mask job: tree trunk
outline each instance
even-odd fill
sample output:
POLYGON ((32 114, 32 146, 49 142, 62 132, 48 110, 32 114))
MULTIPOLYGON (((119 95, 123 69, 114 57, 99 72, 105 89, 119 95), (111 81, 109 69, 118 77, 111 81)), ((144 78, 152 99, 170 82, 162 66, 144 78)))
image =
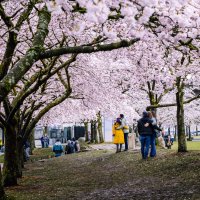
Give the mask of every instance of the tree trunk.
POLYGON ((94 132, 95 128, 94 127, 94 123, 92 119, 91 121, 91 138, 90 142, 93 143, 94 141, 94 137, 95 133, 94 132))
POLYGON ((48 135, 48 128, 49 127, 45 126, 43 131, 43 135, 46 135, 44 134, 48 135))
POLYGON ((33 151, 35 147, 35 141, 34 132, 34 128, 31 132, 31 133, 28 138, 28 142, 30 143, 30 155, 33 155, 33 151))
POLYGON ((191 130, 190 124, 188 127, 188 132, 189 136, 188 140, 189 138, 189 141, 192 141, 191 130))
POLYGON ((24 167, 24 151, 23 142, 20 140, 18 140, 17 143, 17 178, 22 178, 22 170, 24 167))
POLYGON ((2 199, 3 200, 5 196, 4 187, 3 189, 2 180, 1 167, 0 165, 0 200, 2 199))
POLYGON ((104 142, 103 134, 102 127, 102 118, 100 112, 97 114, 97 120, 98 126, 97 127, 99 135, 99 142, 102 143, 104 142))
POLYGON ((177 88, 176 98, 177 106, 177 125, 178 143, 178 152, 187 152, 187 148, 186 141, 185 132, 184 115, 184 103, 183 105, 184 98, 183 100, 184 95, 183 88, 184 90, 184 85, 181 81, 181 77, 178 77, 176 82, 177 88))
POLYGON ((137 127, 133 122, 133 127, 132 125, 133 129, 132 127, 133 133, 135 133, 137 138, 138 136, 139 138, 139 135, 137 127))
POLYGON ((97 121, 96 120, 92 120, 91 123, 91 142, 94 143, 98 143, 98 139, 97 128, 97 121))
POLYGON ((17 160, 17 178, 22 178, 22 170, 24 167, 24 156, 23 147, 22 149, 18 149, 17 155, 18 153, 17 160))
POLYGON ((174 141, 176 141, 177 135, 177 126, 175 124, 175 128, 174 126, 175 130, 174 139, 174 141))
POLYGON ((170 126, 168 129, 168 135, 170 135, 170 126))
POLYGON ((8 127, 6 127, 5 134, 5 153, 4 158, 3 177, 3 182, 4 186, 12 186, 17 185, 17 149, 16 134, 15 125, 12 123, 8 123, 11 125, 8 127))
POLYGON ((198 136, 198 126, 196 126, 196 136, 198 136))
POLYGON ((188 135, 188 126, 185 126, 186 137, 188 137, 189 133, 188 135))
POLYGON ((97 125, 97 121, 95 119, 94 124, 94 141, 97 145, 99 143, 98 136, 97 125))
POLYGON ((89 137, 88 126, 88 122, 84 122, 85 132, 85 141, 88 142, 89 141, 89 137))

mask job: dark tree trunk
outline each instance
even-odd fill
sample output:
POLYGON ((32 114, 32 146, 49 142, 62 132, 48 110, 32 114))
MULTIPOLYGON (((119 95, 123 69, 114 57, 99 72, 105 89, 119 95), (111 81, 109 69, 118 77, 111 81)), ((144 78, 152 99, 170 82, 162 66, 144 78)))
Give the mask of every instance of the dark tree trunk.
POLYGON ((20 139, 18 142, 17 140, 17 178, 22 178, 22 170, 24 167, 24 152, 23 143, 20 139))
POLYGON ((174 141, 176 141, 177 135, 177 126, 175 124, 175 128, 174 126, 175 130, 174 141))
POLYGON ((183 93, 184 86, 182 82, 181 81, 181 77, 178 77, 177 80, 176 85, 177 83, 176 103, 177 101, 177 125, 178 143, 178 152, 187 152, 187 148, 186 141, 185 132, 184 115, 184 107, 183 100, 184 102, 183 96, 184 98, 184 91, 183 93))
POLYGON ((188 138, 189 133, 188 135, 188 126, 185 126, 186 135, 188 138))
POLYGON ((94 143, 98 143, 98 139, 97 128, 97 121, 96 120, 92 120, 91 123, 91 142, 94 143))
POLYGON ((98 126, 97 127, 99 135, 99 142, 102 143, 104 142, 103 134, 102 127, 102 118, 100 112, 97 114, 97 120, 98 126))
POLYGON ((192 141, 191 130, 190 124, 188 127, 188 132, 189 136, 188 140, 191 141, 192 141))
POLYGON ((170 135, 170 126, 168 129, 168 135, 170 135))
POLYGON ((95 142, 94 141, 94 136, 95 138, 94 134, 95 136, 94 130, 95 132, 94 123, 92 119, 91 121, 91 143, 95 142))
POLYGON ((3 182, 4 186, 12 186, 17 185, 17 149, 16 132, 15 125, 12 123, 8 123, 11 125, 8 127, 6 127, 5 132, 5 153, 4 158, 3 177, 3 182))
POLYGON ((97 125, 97 121, 95 119, 94 124, 94 141, 97 145, 99 143, 98 136, 97 125))
POLYGON ((198 126, 196 126, 196 136, 198 136, 198 126))
POLYGON ((1 167, 0 165, 0 200, 2 199, 3 200, 5 196, 4 187, 3 189, 2 180, 1 167))
POLYGON ((31 133, 28 138, 28 141, 30 145, 30 155, 33 155, 33 151, 35 147, 35 141, 34 132, 34 128, 31 132, 31 133))
POLYGON ((89 141, 89 137, 88 126, 88 122, 84 122, 85 132, 85 140, 86 142, 89 141))

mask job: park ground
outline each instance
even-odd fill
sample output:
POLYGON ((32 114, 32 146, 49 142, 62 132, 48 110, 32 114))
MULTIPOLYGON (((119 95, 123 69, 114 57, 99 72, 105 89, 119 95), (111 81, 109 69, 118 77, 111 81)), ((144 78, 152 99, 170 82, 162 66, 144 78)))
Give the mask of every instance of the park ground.
MULTIPOLYGON (((25 166, 23 177, 19 182, 19 186, 6 189, 6 193, 11 199, 24 200, 111 200, 128 200, 136 199, 141 200, 145 199, 180 200, 200 200, 200 150, 191 150, 186 153, 176 153, 177 146, 176 142, 172 150, 159 149, 157 157, 146 161, 142 160, 140 154, 139 150, 133 151, 123 152, 116 154, 114 150, 110 149, 104 150, 95 150, 67 155, 57 158, 50 158, 52 154, 49 149, 37 149, 32 157, 32 162, 27 163, 25 166), (37 161, 37 156, 49 158, 37 161)), ((200 149, 200 141, 193 143, 189 143, 189 149, 200 149)))

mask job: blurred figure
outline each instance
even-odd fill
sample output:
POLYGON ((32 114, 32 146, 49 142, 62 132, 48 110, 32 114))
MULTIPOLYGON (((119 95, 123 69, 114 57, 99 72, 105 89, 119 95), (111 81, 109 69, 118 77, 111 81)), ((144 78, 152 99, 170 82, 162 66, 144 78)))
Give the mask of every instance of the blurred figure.
POLYGON ((44 147, 44 136, 43 135, 40 139, 41 141, 41 145, 43 149, 44 147))
POLYGON ((4 144, 1 148, 0 152, 3 153, 5 152, 5 148, 4 144))
POLYGON ((169 149, 171 149, 172 144, 171 146, 171 140, 170 133, 166 133, 164 136, 165 146, 166 147, 169 149))
POLYGON ((174 139, 174 133, 172 132, 170 132, 170 137, 171 145, 173 145, 174 139))
POLYGON ((57 139, 55 144, 53 146, 53 152, 55 153, 55 157, 57 157, 61 156, 63 151, 63 147, 59 139, 57 139))
POLYGON ((47 134, 45 134, 43 139, 44 141, 44 148, 48 148, 49 146, 49 136, 48 138, 47 134))
MULTIPOLYGON (((151 147, 150 153, 150 157, 155 157, 156 155, 156 137, 160 137, 161 135, 159 131, 155 129, 153 129, 153 134, 151 135, 151 139, 150 143, 151 147)), ((153 110, 152 112, 148 112, 148 115, 149 117, 152 121, 152 125, 156 125, 157 127, 157 123, 156 114, 153 110)))
POLYGON ((165 144, 164 138, 163 133, 164 135, 164 130, 162 130, 162 135, 158 137, 158 145, 164 149, 166 149, 165 144))
POLYGON ((0 151, 3 145, 1 138, 0 141, 0 151))
POLYGON ((75 140, 75 152, 80 152, 80 145, 78 140, 75 140))
POLYGON ((120 114, 120 118, 117 118, 120 120, 121 124, 118 128, 115 128, 119 130, 119 129, 123 129, 122 130, 124 134, 125 149, 124 151, 128 151, 128 141, 129 127, 127 124, 126 120, 123 114, 120 114))
POLYGON ((138 132, 140 136, 141 148, 142 159, 147 159, 149 151, 149 149, 151 142, 151 137, 154 133, 154 129, 156 129, 160 131, 162 131, 157 125, 153 125, 153 120, 149 118, 148 112, 144 111, 143 113, 143 117, 139 120, 138 121, 138 132))
POLYGON ((70 140, 69 139, 65 148, 65 154, 68 154, 75 153, 75 142, 70 140))
POLYGON ((121 122, 120 118, 117 118, 117 119, 113 126, 113 130, 112 128, 114 138, 113 143, 116 144, 116 153, 117 153, 121 152, 122 146, 123 143, 124 145, 124 134, 122 128, 119 129, 120 126, 121 128, 121 122))
POLYGON ((30 143, 27 141, 25 141, 24 144, 24 160, 27 161, 30 159, 30 143))

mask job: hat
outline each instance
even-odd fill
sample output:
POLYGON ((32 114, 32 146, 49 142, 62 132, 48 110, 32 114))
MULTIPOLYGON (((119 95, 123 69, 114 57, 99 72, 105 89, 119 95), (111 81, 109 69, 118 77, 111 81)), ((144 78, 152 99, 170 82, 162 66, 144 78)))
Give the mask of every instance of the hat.
POLYGON ((121 119, 119 117, 118 119, 117 117, 116 122, 121 123, 121 119))
POLYGON ((120 117, 123 118, 124 118, 124 114, 120 114, 120 117))
POLYGON ((143 111, 143 117, 148 117, 148 112, 147 111, 143 111))

